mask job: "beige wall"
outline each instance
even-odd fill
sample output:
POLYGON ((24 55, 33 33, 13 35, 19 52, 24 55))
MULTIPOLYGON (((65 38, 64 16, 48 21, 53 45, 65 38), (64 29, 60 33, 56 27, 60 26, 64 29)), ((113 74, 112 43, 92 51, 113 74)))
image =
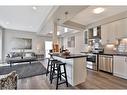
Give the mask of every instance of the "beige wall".
POLYGON ((6 55, 11 51, 12 51, 12 47, 11 49, 12 45, 11 47, 12 43, 12 39, 16 37, 23 38, 28 38, 32 39, 32 49, 30 50, 26 50, 28 51, 32 51, 36 53, 43 53, 44 55, 45 51, 45 40, 52 40, 52 38, 48 37, 44 37, 36 35, 36 33, 29 32, 23 31, 10 30, 8 29, 9 30, 5 29, 4 32, 4 40, 3 42, 4 48, 3 47, 4 52, 3 53, 4 59, 6 55), (40 49, 38 52, 37 47, 41 48, 40 49))

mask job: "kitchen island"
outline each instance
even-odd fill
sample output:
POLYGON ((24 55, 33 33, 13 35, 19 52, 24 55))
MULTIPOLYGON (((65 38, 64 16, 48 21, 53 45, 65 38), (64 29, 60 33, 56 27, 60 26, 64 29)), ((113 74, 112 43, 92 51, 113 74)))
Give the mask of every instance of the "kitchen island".
POLYGON ((86 65, 86 59, 87 55, 77 54, 71 54, 67 56, 60 54, 52 54, 54 53, 50 54, 53 58, 58 60, 64 63, 66 63, 66 70, 67 74, 68 82, 73 86, 77 85, 83 82, 85 82, 87 74, 86 65))

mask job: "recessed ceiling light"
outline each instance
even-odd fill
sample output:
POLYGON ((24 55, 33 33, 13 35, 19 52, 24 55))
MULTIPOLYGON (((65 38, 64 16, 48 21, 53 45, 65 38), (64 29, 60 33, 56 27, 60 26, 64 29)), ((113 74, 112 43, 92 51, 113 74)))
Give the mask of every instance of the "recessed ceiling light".
POLYGON ((7 25, 11 23, 7 21, 6 23, 7 25))
POLYGON ((101 7, 97 7, 99 8, 95 8, 93 11, 93 13, 98 14, 102 13, 105 9, 101 7))
POLYGON ((37 7, 35 6, 32 7, 33 10, 37 10, 37 7))

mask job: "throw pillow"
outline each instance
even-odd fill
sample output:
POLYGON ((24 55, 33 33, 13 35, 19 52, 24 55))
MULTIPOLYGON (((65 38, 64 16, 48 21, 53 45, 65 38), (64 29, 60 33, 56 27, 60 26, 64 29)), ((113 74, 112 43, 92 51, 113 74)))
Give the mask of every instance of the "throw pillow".
POLYGON ((31 53, 27 53, 26 52, 25 57, 32 57, 31 53))

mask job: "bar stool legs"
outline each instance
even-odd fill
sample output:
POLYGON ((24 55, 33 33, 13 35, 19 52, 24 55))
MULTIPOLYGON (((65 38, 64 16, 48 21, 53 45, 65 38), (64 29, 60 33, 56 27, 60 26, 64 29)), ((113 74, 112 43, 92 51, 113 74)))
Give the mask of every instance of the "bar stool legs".
POLYGON ((50 60, 48 57, 48 63, 47 67, 46 76, 47 76, 49 72, 50 60))
POLYGON ((62 63, 62 62, 56 62, 56 63, 53 62, 51 67, 52 67, 52 71, 50 72, 51 73, 51 79, 50 79, 50 83, 52 83, 52 82, 54 78, 57 78, 57 81, 56 81, 56 89, 58 89, 58 85, 63 84, 63 83, 66 83, 66 85, 68 87, 68 80, 67 80, 66 67, 65 67, 65 63, 62 63), (65 71, 61 72, 61 68, 63 66, 63 69, 65 71), (63 77, 66 80, 62 82, 61 81, 63 77), (56 77, 55 77, 56 74, 56 77), (57 71, 55 72, 55 71, 57 71), (57 74, 56 73, 57 72, 57 74), (53 66, 53 67, 52 66, 53 66))
POLYGON ((60 72, 60 66, 58 66, 58 70, 57 77, 56 88, 57 89, 58 89, 58 85, 60 74, 59 70, 60 72))
POLYGON ((66 68, 64 64, 64 70, 66 83, 67 87, 68 87, 68 80, 67 79, 66 68))
POLYGON ((50 82, 52 85, 52 81, 53 75, 55 71, 55 63, 54 65, 52 61, 51 63, 50 72, 50 82))

